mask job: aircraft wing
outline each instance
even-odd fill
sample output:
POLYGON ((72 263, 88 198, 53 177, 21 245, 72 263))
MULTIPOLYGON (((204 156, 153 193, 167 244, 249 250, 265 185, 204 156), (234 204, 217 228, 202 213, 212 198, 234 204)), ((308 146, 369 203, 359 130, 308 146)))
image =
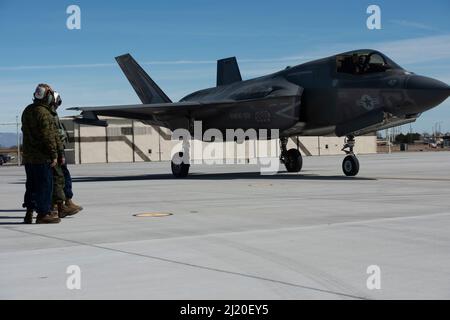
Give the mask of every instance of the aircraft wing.
POLYGON ((124 105, 103 106, 89 107, 77 107, 67 108, 70 110, 80 111, 83 113, 93 113, 97 115, 127 118, 141 119, 146 120, 154 116, 170 113, 174 116, 178 117, 188 115, 190 111, 200 108, 203 104, 188 102, 180 102, 178 103, 166 103, 146 104, 124 105))
POLYGON ((208 116, 209 117, 222 114, 232 108, 241 107, 246 107, 250 108, 258 106, 275 106, 281 104, 290 104, 297 100, 301 94, 292 94, 276 96, 269 96, 262 98, 239 100, 205 101, 190 102, 188 101, 173 103, 163 103, 109 106, 87 107, 75 107, 67 109, 72 110, 81 111, 81 117, 78 122, 92 125, 107 126, 106 122, 98 119, 98 116, 107 116, 140 120, 148 124, 162 126, 174 129, 173 123, 177 123, 181 120, 208 116))
POLYGON ((106 116, 139 120, 143 121, 149 124, 160 125, 168 127, 168 123, 172 120, 184 118, 187 118, 191 115, 195 114, 195 112, 201 109, 211 108, 210 111, 217 110, 224 107, 233 105, 236 101, 222 101, 224 102, 207 103, 189 102, 167 103, 144 104, 128 105, 101 106, 93 107, 79 107, 67 108, 70 110, 81 111, 81 118, 79 118, 77 122, 92 125, 107 126, 106 122, 98 120, 98 116, 106 116))
POLYGON ((166 103, 146 104, 124 105, 89 107, 79 107, 67 108, 70 110, 81 111, 81 117, 77 122, 93 125, 105 126, 107 125, 104 121, 100 121, 97 116, 107 116, 140 120, 149 124, 165 126, 170 128, 170 122, 176 121, 180 119, 187 119, 191 117, 195 117, 199 114, 211 116, 222 113, 229 108, 238 107, 248 105, 259 105, 262 103, 276 103, 286 97, 271 97, 263 99, 255 99, 239 101, 233 100, 229 100, 209 102, 188 102, 166 103))

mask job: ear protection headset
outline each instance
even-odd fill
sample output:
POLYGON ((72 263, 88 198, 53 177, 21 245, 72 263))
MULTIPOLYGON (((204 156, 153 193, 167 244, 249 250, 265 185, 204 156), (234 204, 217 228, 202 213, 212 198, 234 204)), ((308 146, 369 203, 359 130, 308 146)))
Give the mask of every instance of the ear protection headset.
POLYGON ((54 93, 50 86, 46 84, 39 84, 36 88, 34 95, 34 99, 41 101, 47 105, 51 105, 54 101, 55 97, 54 98, 54 93))

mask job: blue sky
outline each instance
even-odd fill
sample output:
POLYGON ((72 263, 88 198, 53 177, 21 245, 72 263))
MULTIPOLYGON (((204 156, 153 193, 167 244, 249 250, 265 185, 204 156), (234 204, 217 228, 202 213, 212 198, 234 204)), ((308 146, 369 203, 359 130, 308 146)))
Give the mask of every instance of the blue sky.
MULTIPOLYGON (((262 1, 203 1, 197 0, 133 1, 17 1, 0 0, 0 35, 3 43, 0 52, 0 122, 13 122, 31 100, 32 93, 37 83, 47 82, 63 95, 64 106, 125 104, 140 102, 114 60, 114 56, 129 52, 136 58, 174 101, 197 89, 215 86, 216 59, 237 55, 243 78, 251 78, 320 57, 358 48, 372 48, 381 50, 406 69, 450 83, 450 2, 446 0, 424 1, 358 1, 354 0, 338 1, 262 1), (382 30, 368 30, 366 26, 366 9, 371 4, 380 5, 382 12, 382 30), (73 3, 81 7, 82 30, 67 30, 66 25, 66 8, 73 3)), ((435 122, 440 122, 443 130, 450 131, 450 98, 441 106, 424 114, 413 126, 413 130, 430 132, 435 122)), ((10 130, 0 126, 0 131, 10 130)), ((64 110, 63 115, 73 114, 64 110)))

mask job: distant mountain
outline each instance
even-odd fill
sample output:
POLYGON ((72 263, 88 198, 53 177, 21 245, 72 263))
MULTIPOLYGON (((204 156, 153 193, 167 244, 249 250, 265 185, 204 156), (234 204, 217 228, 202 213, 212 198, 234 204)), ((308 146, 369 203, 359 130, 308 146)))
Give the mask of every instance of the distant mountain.
POLYGON ((16 133, 1 133, 0 131, 0 147, 5 148, 14 147, 12 146, 17 146, 17 137, 16 133))

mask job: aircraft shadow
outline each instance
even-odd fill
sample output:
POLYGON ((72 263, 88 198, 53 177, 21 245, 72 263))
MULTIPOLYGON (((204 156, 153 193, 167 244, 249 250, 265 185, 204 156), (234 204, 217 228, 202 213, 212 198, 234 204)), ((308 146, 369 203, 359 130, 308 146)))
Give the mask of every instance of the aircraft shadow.
POLYGON ((24 225, 24 222, 0 222, 0 226, 16 225, 24 225))
MULTIPOLYGON (((23 221, 23 217, 17 216, 0 216, 0 226, 7 225, 20 225, 24 224, 23 221), (9 222, 10 220, 17 220, 13 222, 9 222), (4 221, 8 221, 8 222, 4 222, 4 221)), ((22 210, 0 210, 0 212, 12 212, 10 213, 17 212, 25 212, 22 210)))
MULTIPOLYGON (((214 173, 208 174, 196 173, 188 174, 190 175, 182 180, 239 180, 243 179, 266 180, 302 180, 325 181, 374 181, 378 180, 374 178, 356 177, 334 176, 323 176, 308 174, 301 175, 297 174, 260 175, 260 172, 245 172, 241 173, 214 173)), ((175 180, 172 174, 148 174, 146 175, 124 176, 94 177, 82 177, 72 178, 73 182, 81 183, 84 182, 111 182, 130 181, 153 180, 175 180)))

